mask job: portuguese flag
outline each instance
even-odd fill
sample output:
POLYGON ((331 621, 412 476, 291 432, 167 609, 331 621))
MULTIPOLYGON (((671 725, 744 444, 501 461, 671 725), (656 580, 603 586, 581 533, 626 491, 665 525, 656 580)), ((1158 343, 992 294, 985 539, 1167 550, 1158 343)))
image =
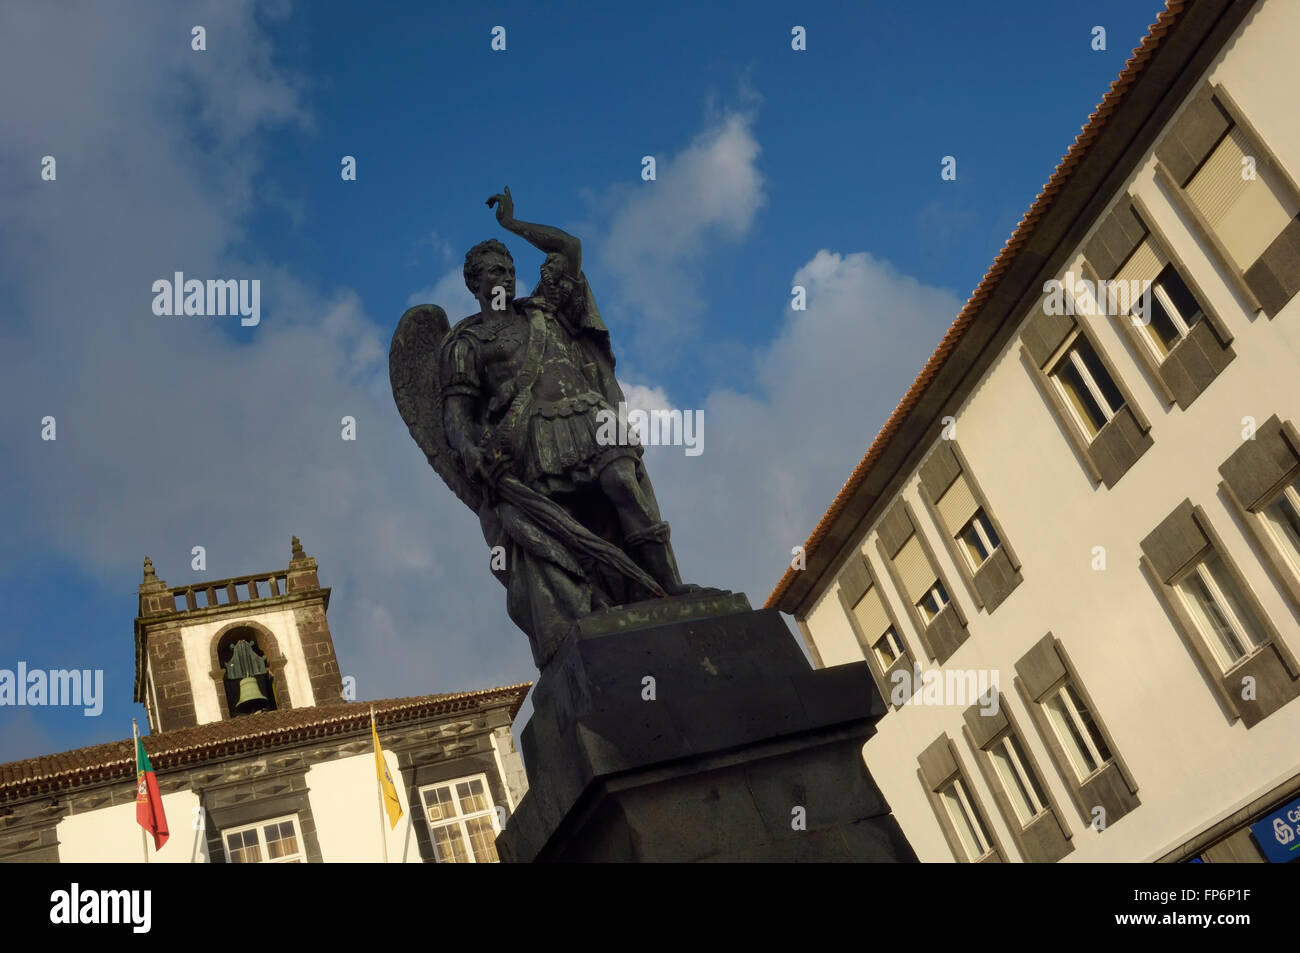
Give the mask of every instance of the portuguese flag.
POLYGON ((137 800, 137 822, 154 837, 155 851, 160 849, 169 837, 168 829, 156 775, 143 745, 143 740, 136 734, 137 800))

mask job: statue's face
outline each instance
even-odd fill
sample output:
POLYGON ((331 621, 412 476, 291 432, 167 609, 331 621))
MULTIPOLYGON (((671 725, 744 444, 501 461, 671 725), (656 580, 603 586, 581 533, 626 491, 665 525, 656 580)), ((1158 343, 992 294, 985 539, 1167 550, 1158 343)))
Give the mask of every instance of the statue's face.
POLYGON ((541 268, 541 276, 542 294, 549 300, 556 304, 562 305, 567 303, 575 290, 576 284, 565 272, 561 264, 548 258, 541 268))
POLYGON ((505 304, 507 308, 515 296, 515 268, 511 261, 499 255, 492 254, 485 258, 479 278, 479 285, 476 295, 481 301, 485 299, 489 302, 489 309, 495 297, 495 287, 501 287, 504 291, 505 304))

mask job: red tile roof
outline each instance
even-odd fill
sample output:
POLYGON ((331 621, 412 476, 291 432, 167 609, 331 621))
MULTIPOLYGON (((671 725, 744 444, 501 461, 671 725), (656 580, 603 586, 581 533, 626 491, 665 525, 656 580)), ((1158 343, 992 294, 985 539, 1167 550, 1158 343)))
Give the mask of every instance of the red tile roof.
MULTIPOLYGON (((144 736, 146 753, 157 772, 234 753, 252 752, 310 738, 351 733, 367 727, 372 706, 378 726, 396 726, 415 719, 473 711, 508 701, 511 720, 516 716, 532 684, 521 684, 474 691, 274 711, 144 736)), ((136 768, 132 739, 118 741, 0 765, 0 801, 17 799, 37 792, 56 791, 90 783, 131 779, 136 768)))
MULTIPOLYGON (((811 557, 911 411, 936 377, 1022 247, 1103 128, 1166 34, 1176 23, 1185 6, 1185 0, 1166 0, 1166 6, 1093 113, 939 344, 804 544, 805 557, 811 557)), ((787 569, 764 604, 764 608, 776 608, 799 572, 792 567, 787 569)))

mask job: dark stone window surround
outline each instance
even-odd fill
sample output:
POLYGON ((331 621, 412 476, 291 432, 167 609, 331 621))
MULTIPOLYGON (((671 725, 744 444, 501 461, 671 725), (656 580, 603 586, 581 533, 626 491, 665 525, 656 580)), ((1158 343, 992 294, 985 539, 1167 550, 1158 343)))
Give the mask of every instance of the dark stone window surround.
POLYGON ((1229 723, 1239 718, 1249 729, 1300 694, 1300 667, 1203 510, 1186 498, 1142 542, 1143 552, 1139 560, 1142 571, 1171 618, 1184 643, 1202 671, 1229 723), (1210 552, 1217 554, 1240 590, 1261 629, 1262 642, 1250 653, 1225 672, 1174 588, 1176 580, 1191 566, 1201 562, 1210 552), (1256 678, 1256 700, 1241 700, 1239 687, 1246 676, 1256 678), (1177 531, 1182 551, 1167 556, 1168 546, 1159 537, 1177 531))
POLYGON ((1156 177, 1174 205, 1212 252, 1216 263, 1251 315, 1262 311, 1272 318, 1300 287, 1300 253, 1286 237, 1288 232, 1300 229, 1300 215, 1276 239, 1253 265, 1243 272, 1236 264, 1213 229, 1185 193, 1185 187, 1211 151, 1235 125, 1250 141, 1257 164, 1272 173, 1293 201, 1300 205, 1300 188, 1223 86, 1205 84, 1156 148, 1156 177), (1172 143, 1184 125, 1197 125, 1201 120, 1193 113, 1199 109, 1213 120, 1213 116, 1202 104, 1211 102, 1223 117, 1222 131, 1208 145, 1200 144, 1193 155, 1175 158, 1172 143), (1275 259, 1283 263, 1288 287, 1283 287, 1267 265, 1275 259))
POLYGON ((1218 468, 1224 478, 1218 486, 1231 511, 1256 545, 1257 551, 1295 610, 1300 613, 1300 580, 1264 521, 1261 511, 1275 499, 1277 492, 1300 476, 1300 433, 1291 421, 1282 421, 1275 414, 1256 429, 1254 443, 1246 443, 1218 468), (1261 446, 1271 444, 1271 451, 1261 453, 1261 446), (1288 456, 1297 462, 1288 466, 1288 456), (1269 486, 1259 485, 1261 477, 1269 486))
MULTIPOLYGON (((1081 431, 1070 410, 1043 368, 1050 365, 1061 349, 1059 344, 1040 363, 1025 343, 1022 330, 1021 360, 1047 403, 1084 469, 1095 486, 1102 483, 1111 489, 1152 445, 1149 421, 1135 402, 1129 389, 1086 322, 1079 321, 1072 317, 1064 317, 1073 324, 1060 338, 1061 343, 1076 329, 1081 337, 1088 341, 1125 401, 1125 407, 1091 440, 1081 431), (1125 458, 1103 468, 1095 457, 1103 443, 1112 443, 1120 448, 1125 458)), ((1038 315, 1032 312, 1029 321, 1037 320, 1038 315)))
MULTIPOLYGON (((893 707, 892 697, 895 683, 892 678, 897 671, 907 671, 912 678, 914 660, 914 653, 896 616, 885 591, 881 588, 878 574, 873 571, 865 554, 860 551, 851 560, 841 575, 837 588, 839 600, 884 700, 893 707), (882 670, 880 662, 876 657, 871 642, 872 637, 879 639, 879 632, 874 636, 863 632, 853 610, 870 589, 876 590, 885 610, 886 616, 904 649, 904 653, 886 670, 882 670)), ((917 679, 912 684, 913 694, 922 687, 917 679)))
MULTIPOLYGON (((71 813, 71 803, 68 797, 47 795, 29 803, 9 805, 7 814, 0 818, 0 863, 56 863, 60 861, 57 825, 71 813)), ((134 799, 134 784, 132 784, 132 799, 134 799)))
POLYGON ((399 768, 412 813, 419 816, 412 818, 411 828, 414 833, 420 858, 424 863, 438 863, 432 841, 431 830, 419 791, 430 785, 471 777, 483 774, 487 776, 488 792, 493 802, 494 809, 499 805, 508 808, 509 801, 494 758, 490 753, 478 752, 470 755, 413 766, 407 758, 399 757, 399 768))
POLYGON ((979 863, 999 863, 1008 861, 1008 855, 1000 842, 989 817, 980 802, 978 794, 960 761, 955 747, 944 732, 919 754, 917 777, 926 795, 955 861, 959 863, 971 863, 950 819, 938 792, 955 777, 960 777, 969 797, 971 805, 988 835, 992 849, 979 863))
POLYGON ((963 734, 988 788, 993 793, 995 803, 1023 858, 1030 863, 1054 863, 1073 850, 1072 835, 1057 801, 1027 742, 1026 736, 1007 706, 1008 697, 999 692, 998 715, 985 715, 981 704, 972 705, 964 713, 963 734), (1025 756, 1027 769, 1034 774, 1046 798, 1047 809, 1022 825, 991 761, 990 748, 1010 734, 1016 737, 1025 756))
POLYGON ((1138 787, 1102 717, 1061 643, 1049 632, 1016 662, 1015 687, 1051 757, 1084 825, 1094 826, 1093 806, 1102 806, 1106 809, 1105 830, 1139 806, 1138 787), (1081 783, 1040 703, 1055 692, 1067 679, 1083 701, 1112 755, 1111 761, 1081 783))
POLYGON ((930 659, 943 665, 968 637, 968 621, 958 602, 955 591, 941 571, 933 550, 920 528, 909 502, 900 498, 886 513, 877 527, 877 549, 895 589, 905 604, 922 646, 930 659), (931 569, 948 594, 949 602, 937 616, 927 624, 908 595, 902 579, 894 564, 894 558, 912 535, 916 537, 931 569), (910 526, 910 533, 903 535, 903 526, 910 526), (895 546, 891 547, 886 541, 886 534, 895 546))
POLYGON ((935 448, 918 470, 920 496, 927 512, 940 534, 974 604, 987 613, 993 612, 1021 582, 1021 564, 1002 525, 996 516, 955 440, 940 439, 935 448), (1000 545, 978 569, 972 573, 955 535, 963 527, 947 527, 940 515, 937 504, 958 474, 963 476, 978 504, 999 538, 1000 545), (932 478, 935 468, 931 465, 938 455, 949 452, 958 468, 950 480, 932 478), (1000 573, 1006 579, 994 579, 994 572, 1000 573), (1004 565, 994 564, 995 559, 1004 565))
MULTIPOLYGON (((1185 411, 1235 357, 1231 344, 1233 336, 1214 308, 1192 272, 1157 225, 1150 210, 1139 195, 1129 194, 1123 198, 1136 212, 1136 216, 1146 230, 1144 236, 1152 239, 1189 288, 1203 312, 1203 320, 1160 361, 1152 354, 1144 332, 1134 325, 1129 315, 1109 315, 1154 389, 1166 405, 1176 404, 1185 411)), ((1084 277, 1096 286, 1101 275, 1085 255, 1081 268, 1084 277)))
POLYGON ((303 841, 304 860, 309 863, 321 863, 322 858, 306 782, 307 767, 299 770, 258 778, 259 782, 289 780, 296 790, 271 797, 258 797, 222 807, 209 806, 220 792, 230 788, 246 790, 251 784, 247 781, 196 789, 205 818, 206 839, 209 863, 227 863, 223 833, 228 830, 288 815, 296 815, 298 832, 303 841))

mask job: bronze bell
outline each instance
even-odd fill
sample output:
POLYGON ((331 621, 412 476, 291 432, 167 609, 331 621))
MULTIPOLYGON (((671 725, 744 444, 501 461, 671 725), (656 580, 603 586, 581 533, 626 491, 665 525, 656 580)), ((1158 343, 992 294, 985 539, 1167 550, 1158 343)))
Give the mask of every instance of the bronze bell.
POLYGON ((269 707, 269 701, 262 691, 255 676, 247 676, 240 680, 239 698, 236 704, 236 710, 242 713, 249 713, 269 707))

